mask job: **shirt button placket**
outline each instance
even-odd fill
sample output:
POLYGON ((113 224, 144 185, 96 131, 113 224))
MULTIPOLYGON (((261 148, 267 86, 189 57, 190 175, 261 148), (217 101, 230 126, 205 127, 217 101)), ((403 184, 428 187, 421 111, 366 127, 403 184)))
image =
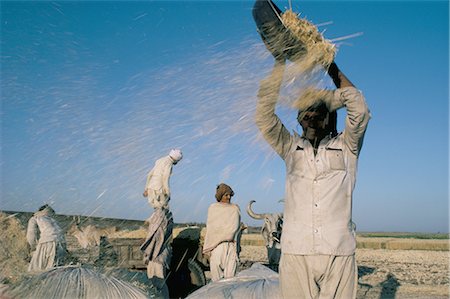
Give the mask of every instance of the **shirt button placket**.
POLYGON ((317 202, 318 198, 319 189, 318 184, 318 180, 314 178, 313 183, 313 194, 312 201, 311 203, 313 207, 312 211, 313 221, 313 241, 314 239, 313 245, 314 251, 316 251, 320 249, 320 245, 319 230, 321 221, 320 220, 320 211, 319 211, 317 202))

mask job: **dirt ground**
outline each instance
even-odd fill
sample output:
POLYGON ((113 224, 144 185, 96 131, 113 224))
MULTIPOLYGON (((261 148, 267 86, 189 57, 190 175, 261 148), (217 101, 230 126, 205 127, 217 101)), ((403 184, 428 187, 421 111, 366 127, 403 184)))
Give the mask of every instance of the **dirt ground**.
MULTIPOLYGON (((363 249, 357 249, 356 255, 358 266, 358 288, 357 299, 365 298, 369 299, 376 298, 440 298, 449 298, 449 251, 409 250, 364 249, 363 249)), ((261 246, 242 246, 241 261, 244 265, 257 261, 263 263, 267 262, 265 248, 261 246)))

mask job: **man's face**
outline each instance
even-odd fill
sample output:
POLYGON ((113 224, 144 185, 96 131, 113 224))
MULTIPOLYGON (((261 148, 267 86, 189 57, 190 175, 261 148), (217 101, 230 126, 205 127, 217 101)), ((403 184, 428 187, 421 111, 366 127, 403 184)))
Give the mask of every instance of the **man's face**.
POLYGON ((308 111, 304 113, 303 117, 298 119, 300 124, 302 127, 304 131, 310 129, 318 130, 322 130, 325 128, 326 124, 326 120, 327 114, 326 112, 316 111, 308 111))
POLYGON ((321 110, 315 110, 311 111, 307 111, 299 116, 298 120, 303 130, 304 135, 307 139, 312 140, 320 140, 329 133, 327 129, 328 116, 328 112, 321 110))
POLYGON ((221 201, 221 202, 225 203, 229 203, 231 201, 231 197, 232 197, 230 193, 226 193, 222 196, 221 201))

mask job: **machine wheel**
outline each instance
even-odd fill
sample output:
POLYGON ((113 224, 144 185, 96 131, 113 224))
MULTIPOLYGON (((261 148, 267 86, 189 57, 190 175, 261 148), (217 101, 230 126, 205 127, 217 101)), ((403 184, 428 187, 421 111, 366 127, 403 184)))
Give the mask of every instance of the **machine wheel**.
POLYGON ((206 285, 206 279, 205 274, 202 268, 199 263, 195 260, 191 258, 188 261, 188 269, 190 270, 190 274, 191 282, 193 285, 201 287, 202 286, 206 285))

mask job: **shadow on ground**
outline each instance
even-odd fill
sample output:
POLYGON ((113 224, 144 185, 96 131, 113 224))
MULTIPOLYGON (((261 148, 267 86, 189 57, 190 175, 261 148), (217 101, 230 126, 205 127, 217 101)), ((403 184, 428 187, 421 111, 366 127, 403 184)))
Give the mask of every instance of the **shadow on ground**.
POLYGON ((358 299, 362 298, 373 299, 371 298, 388 299, 395 299, 397 291, 400 285, 400 283, 396 277, 390 273, 389 273, 384 281, 376 285, 361 282, 361 278, 367 275, 369 275, 375 272, 377 268, 364 266, 358 266, 358 292, 357 297, 358 299))

